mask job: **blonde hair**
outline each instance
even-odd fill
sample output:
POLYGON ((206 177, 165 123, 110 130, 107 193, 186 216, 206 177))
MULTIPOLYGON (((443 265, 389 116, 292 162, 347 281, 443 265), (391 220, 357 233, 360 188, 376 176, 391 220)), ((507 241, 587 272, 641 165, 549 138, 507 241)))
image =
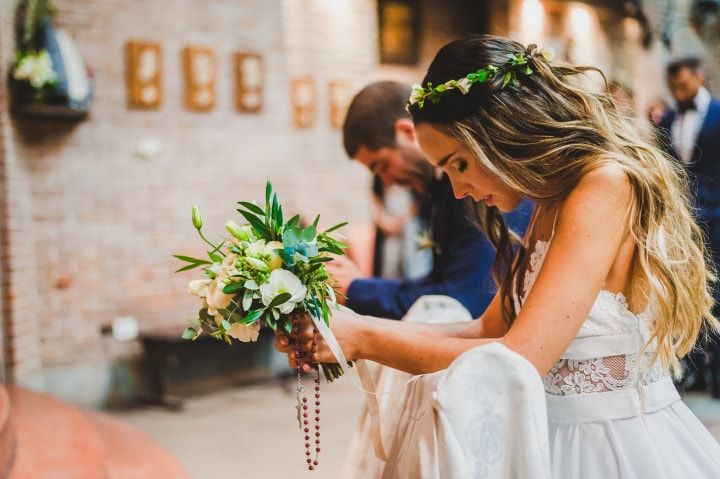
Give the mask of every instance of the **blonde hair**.
MULTIPOLYGON (((645 300, 651 305, 654 318, 652 339, 657 340, 657 356, 675 372, 679 372, 679 359, 689 353, 702 331, 720 331, 720 324, 712 314, 713 300, 709 283, 714 280, 714 269, 704 245, 703 233, 692 214, 685 170, 658 147, 654 138, 634 120, 624 117, 616 108, 607 91, 596 93, 582 83, 587 72, 603 73, 593 67, 580 67, 546 61, 534 46, 526 48, 519 43, 500 37, 481 35, 449 43, 439 51, 422 83, 440 84, 478 69, 478 65, 501 64, 512 54, 524 51, 530 59, 531 75, 521 77, 513 88, 503 88, 501 77, 472 88, 466 95, 451 91, 436 103, 409 107, 416 124, 428 123, 467 146, 484 169, 513 189, 540 204, 563 201, 585 174, 609 162, 619 165, 627 175, 632 191, 632 199, 627 212, 629 232, 637 244, 632 266, 631 297, 645 300)), ((479 219, 498 252, 493 270, 503 298, 505 320, 511 324, 516 314, 511 296, 514 280, 527 254, 516 235, 508 230, 496 208, 478 206, 479 219)))

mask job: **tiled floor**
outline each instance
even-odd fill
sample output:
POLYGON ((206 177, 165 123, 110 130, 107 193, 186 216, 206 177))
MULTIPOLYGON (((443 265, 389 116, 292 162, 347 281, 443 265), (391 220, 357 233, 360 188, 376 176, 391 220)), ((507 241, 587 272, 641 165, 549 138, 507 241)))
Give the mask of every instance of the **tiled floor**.
POLYGON ((319 469, 311 473, 305 467, 304 438, 297 426, 294 392, 285 390, 279 385, 265 385, 240 388, 187 401, 185 409, 180 413, 156 409, 145 409, 118 414, 121 418, 147 433, 176 456, 194 479, 261 478, 292 478, 341 479, 344 458, 359 416, 363 399, 362 394, 346 379, 331 385, 321 384, 321 416, 322 446, 319 469))
MULTIPOLYGON (((122 418, 146 432, 178 457, 193 478, 200 479, 311 477, 317 479, 342 478, 344 458, 357 422, 363 399, 361 393, 346 379, 332 385, 322 385, 322 443, 321 464, 317 471, 310 473, 304 469, 304 442, 296 424, 293 393, 283 390, 280 385, 266 385, 241 388, 187 401, 185 410, 179 413, 156 409, 147 409, 119 414, 122 418)), ((703 395, 691 394, 684 400, 720 441, 720 402, 703 395)))

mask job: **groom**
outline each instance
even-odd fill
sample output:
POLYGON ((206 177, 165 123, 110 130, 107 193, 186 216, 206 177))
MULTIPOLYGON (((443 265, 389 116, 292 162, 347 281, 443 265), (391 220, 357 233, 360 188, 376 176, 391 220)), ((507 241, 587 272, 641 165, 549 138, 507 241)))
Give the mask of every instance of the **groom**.
MULTIPOLYGON (((715 264, 720 264, 720 99, 712 97, 704 85, 705 78, 700 59, 693 57, 676 59, 666 67, 668 86, 677 106, 669 111, 660 122, 662 139, 672 155, 687 169, 690 175, 693 200, 698 219, 709 241, 709 248, 715 264)), ((714 397, 720 398, 720 344, 717 338, 710 338, 704 346, 704 351, 697 350, 690 354, 685 366, 687 371, 683 386, 687 389, 709 389, 714 397)), ((720 312, 720 290, 715 283, 715 316, 720 312)))
MULTIPOLYGON (((326 265, 339 284, 339 289, 347 298, 346 305, 358 313, 392 319, 402 318, 417 299, 424 295, 445 295, 456 299, 477 319, 496 294, 491 272, 495 254, 495 250, 474 221, 472 209, 467 201, 455 198, 448 178, 427 161, 417 142, 414 125, 405 107, 411 91, 409 86, 396 82, 384 81, 371 84, 359 92, 350 103, 343 127, 343 140, 345 149, 349 157, 361 163, 381 179, 386 186, 397 184, 408 187, 420 195, 429 196, 431 204, 431 235, 433 242, 433 271, 423 279, 401 280, 363 277, 358 268, 348 258, 340 257, 326 265)), ((510 227, 520 235, 525 231, 531 209, 530 203, 524 203, 517 211, 504 216, 510 227)))

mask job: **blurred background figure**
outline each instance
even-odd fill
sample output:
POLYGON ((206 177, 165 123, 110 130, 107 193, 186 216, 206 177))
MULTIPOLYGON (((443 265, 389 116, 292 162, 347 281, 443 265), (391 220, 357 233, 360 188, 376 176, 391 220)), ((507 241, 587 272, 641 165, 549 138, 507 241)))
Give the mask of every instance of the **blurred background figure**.
POLYGON ((617 107, 625 116, 632 117, 635 115, 635 107, 633 89, 627 84, 618 80, 612 80, 608 85, 608 92, 613 99, 617 107))
POLYGON ((668 109, 668 104, 664 99, 660 97, 656 97, 650 101, 647 110, 647 118, 651 125, 658 127, 662 119, 665 115, 668 109))
MULTIPOLYGON (((671 147, 670 152, 690 172, 692 194, 698 217, 709 241, 708 246, 715 264, 720 264, 720 100, 711 96, 705 85, 705 76, 700 59, 696 57, 685 57, 671 61, 666 68, 668 86, 676 107, 669 110, 660 122, 665 139, 663 143, 671 147)), ((720 345, 716 338, 708 338, 707 342, 685 359, 686 374, 681 386, 688 390, 709 390, 714 397, 720 398, 720 345)), ((716 316, 720 310, 720 292, 716 286, 716 316)))
POLYGON ((376 174, 373 178, 372 193, 373 220, 375 227, 375 237, 373 257, 373 276, 394 279, 404 278, 413 279, 427 275, 432 270, 432 249, 420 243, 427 234, 429 216, 427 200, 411 191, 396 185, 384 186, 380 178, 376 174))

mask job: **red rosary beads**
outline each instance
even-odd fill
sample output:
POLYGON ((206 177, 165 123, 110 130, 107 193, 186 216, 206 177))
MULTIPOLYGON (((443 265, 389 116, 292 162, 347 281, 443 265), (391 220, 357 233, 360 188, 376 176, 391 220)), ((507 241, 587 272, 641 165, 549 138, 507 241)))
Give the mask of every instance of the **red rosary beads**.
MULTIPOLYGON (((300 346, 297 340, 294 341, 294 353, 296 362, 297 380, 297 400, 298 422, 305 434, 305 452, 308 469, 312 471, 318 466, 318 457, 321 450, 320 443, 320 369, 313 359, 317 349, 317 341, 318 331, 315 327, 311 351, 311 360, 313 360, 313 366, 316 370, 315 383, 315 413, 314 417, 315 437, 315 453, 313 458, 311 443, 308 399, 305 393, 305 389, 302 383, 302 368, 300 346)), ((297 322, 294 320, 293 329, 293 334, 299 333, 297 322)))

